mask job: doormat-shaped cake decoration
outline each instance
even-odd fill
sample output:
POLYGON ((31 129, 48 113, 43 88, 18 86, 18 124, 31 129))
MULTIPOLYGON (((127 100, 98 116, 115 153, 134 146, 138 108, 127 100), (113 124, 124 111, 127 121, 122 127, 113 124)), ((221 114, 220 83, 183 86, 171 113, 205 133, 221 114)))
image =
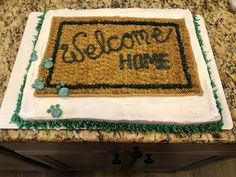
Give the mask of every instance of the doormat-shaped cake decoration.
POLYGON ((43 89, 39 89, 35 91, 35 96, 60 96, 54 91, 60 81, 66 84, 64 86, 70 90, 69 96, 160 96, 167 96, 202 95, 202 90, 199 81, 194 56, 191 48, 189 35, 185 23, 184 19, 162 19, 148 18, 144 19, 124 17, 54 17, 52 21, 52 25, 44 58, 50 58, 50 67, 45 67, 45 61, 40 65, 38 78, 43 77, 45 81, 43 89))

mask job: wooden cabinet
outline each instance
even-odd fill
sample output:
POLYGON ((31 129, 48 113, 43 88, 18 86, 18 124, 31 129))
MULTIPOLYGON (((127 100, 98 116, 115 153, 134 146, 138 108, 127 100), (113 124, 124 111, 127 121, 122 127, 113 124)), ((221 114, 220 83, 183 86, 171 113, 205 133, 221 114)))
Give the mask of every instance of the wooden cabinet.
POLYGON ((91 152, 88 151, 68 152, 59 153, 54 151, 48 152, 42 152, 38 151, 37 154, 35 154, 25 153, 24 155, 28 157, 46 164, 50 165, 54 168, 61 170, 84 171, 102 170, 105 171, 115 169, 116 167, 112 162, 113 154, 112 154, 108 152, 95 151, 91 152))
POLYGON ((23 162, 16 158, 12 157, 2 154, 0 154, 0 170, 34 170, 37 168, 34 168, 31 164, 23 162))
POLYGON ((5 148, 0 147, 0 170, 20 170, 25 171, 30 170, 28 171, 36 170, 40 170, 51 169, 51 167, 37 161, 35 161, 31 159, 16 153, 13 151, 9 150, 5 148))
POLYGON ((184 169, 184 168, 189 167, 195 164, 203 162, 207 160, 212 159, 219 156, 214 156, 206 154, 188 154, 182 153, 178 154, 172 153, 146 153, 142 158, 138 159, 134 165, 133 166, 132 170, 137 171, 150 171, 148 172, 154 171, 163 172, 167 171, 172 172, 184 169))
POLYGON ((183 145, 160 144, 157 145, 153 144, 132 144, 98 143, 16 143, 4 143, 3 146, 10 149, 23 156, 51 167, 51 168, 60 170, 79 171, 94 171, 131 170, 135 172, 144 171, 172 172, 192 168, 228 157, 236 154, 236 150, 234 146, 222 146, 201 145, 181 144, 183 145))

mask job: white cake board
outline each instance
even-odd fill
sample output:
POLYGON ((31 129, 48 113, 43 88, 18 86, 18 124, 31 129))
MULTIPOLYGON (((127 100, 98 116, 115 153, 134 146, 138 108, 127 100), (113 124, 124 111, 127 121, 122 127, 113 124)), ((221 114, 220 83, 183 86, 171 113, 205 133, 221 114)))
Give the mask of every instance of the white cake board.
MULTIPOLYGON (((14 124, 9 123, 12 115, 16 107, 16 104, 20 87, 22 84, 23 77, 25 73, 25 69, 28 63, 29 57, 32 50, 32 43, 32 39, 36 32, 35 28, 39 19, 36 17, 42 13, 34 12, 29 15, 29 18, 26 27, 16 59, 13 69, 5 95, 3 100, 2 105, 0 112, 0 129, 17 129, 18 127, 14 124), (24 58, 19 56, 26 56, 24 58)), ((207 58, 211 60, 210 64, 212 69, 212 77, 215 82, 217 86, 218 90, 219 99, 222 105, 223 111, 223 118, 224 124, 223 129, 226 130, 232 129, 233 125, 232 119, 229 110, 225 97, 220 78, 218 73, 213 54, 208 37, 203 18, 201 16, 197 16, 200 18, 199 25, 200 23, 200 28, 204 43, 204 47, 207 53, 207 58)))

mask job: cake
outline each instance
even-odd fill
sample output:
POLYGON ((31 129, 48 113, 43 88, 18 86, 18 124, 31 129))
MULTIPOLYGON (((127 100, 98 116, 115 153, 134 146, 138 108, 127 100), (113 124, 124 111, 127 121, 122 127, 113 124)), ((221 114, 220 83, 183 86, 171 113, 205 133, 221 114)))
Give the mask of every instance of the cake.
POLYGON ((11 120, 12 123, 16 123, 20 128, 41 128, 48 129, 53 128, 111 130, 128 130, 170 132, 187 132, 220 131, 223 125, 222 106, 218 98, 216 86, 214 80, 211 76, 211 68, 204 49, 198 22, 198 16, 192 14, 189 10, 175 9, 114 9, 76 10, 63 9, 59 10, 53 10, 40 14, 33 40, 32 47, 28 54, 29 61, 19 95, 16 108, 11 120))

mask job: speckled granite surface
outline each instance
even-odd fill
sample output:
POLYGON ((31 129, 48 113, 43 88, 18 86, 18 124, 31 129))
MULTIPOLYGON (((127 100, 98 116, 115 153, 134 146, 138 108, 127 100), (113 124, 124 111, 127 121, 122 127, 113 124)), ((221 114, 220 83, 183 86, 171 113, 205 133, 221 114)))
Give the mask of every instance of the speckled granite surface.
POLYGON ((192 0, 191 2, 179 0, 136 0, 96 0, 92 1, 86 0, 81 1, 73 0, 63 1, 49 0, 43 1, 10 0, 6 1, 0 1, 0 40, 1 44, 0 51, 0 104, 8 83, 8 82, 25 26, 28 15, 33 11, 43 11, 45 6, 49 9, 68 8, 78 9, 97 8, 126 8, 130 7, 155 8, 189 8, 194 13, 201 15, 205 18, 207 29, 217 65, 223 85, 230 111, 234 120, 234 129, 231 131, 225 131, 218 133, 188 134, 172 134, 168 135, 163 133, 147 132, 149 133, 122 131, 114 131, 110 132, 98 131, 76 130, 72 131, 66 130, 0 130, 0 141, 32 141, 41 142, 45 141, 62 142, 124 142, 153 143, 236 143, 236 13, 231 11, 228 0, 192 0))

